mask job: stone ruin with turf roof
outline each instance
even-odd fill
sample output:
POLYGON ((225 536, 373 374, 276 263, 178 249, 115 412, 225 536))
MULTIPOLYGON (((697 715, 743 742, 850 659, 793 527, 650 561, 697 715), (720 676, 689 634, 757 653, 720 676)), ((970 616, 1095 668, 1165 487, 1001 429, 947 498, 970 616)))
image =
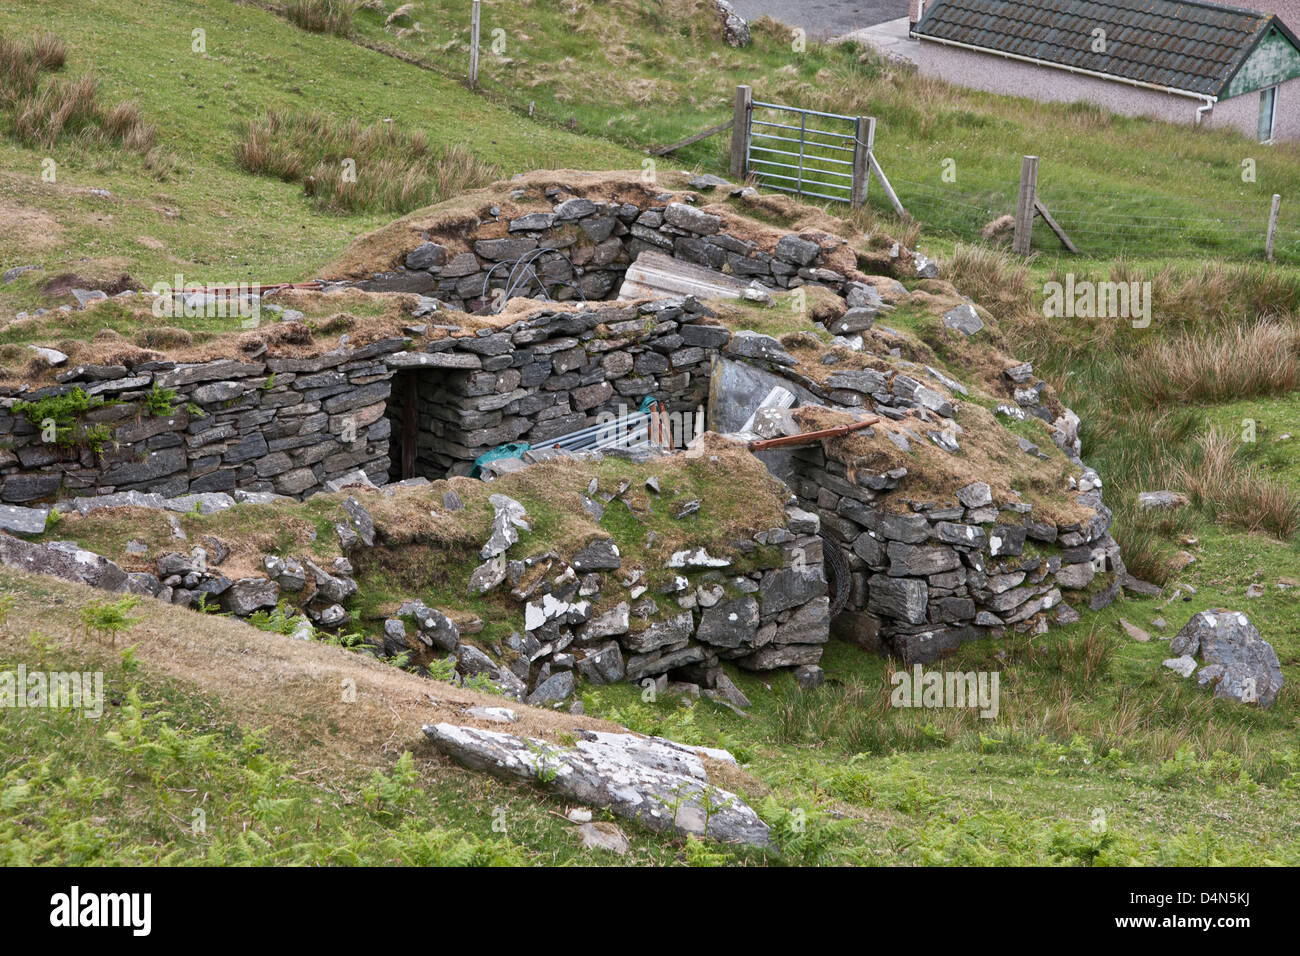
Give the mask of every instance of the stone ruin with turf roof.
MULTIPOLYGON (((698 439, 687 426, 669 444, 725 442, 729 447, 800 434, 803 410, 823 411, 840 424, 879 420, 853 434, 890 440, 899 458, 877 470, 847 454, 847 435, 756 453, 781 484, 785 520, 738 536, 724 555, 693 549, 658 556, 672 581, 649 594, 648 577, 623 565, 617 541, 601 533, 570 555, 515 553, 527 509, 497 494, 478 569, 455 593, 417 594, 365 639, 373 654, 453 655, 462 676, 485 675, 513 696, 543 704, 571 697, 578 681, 654 680, 744 706, 721 662, 753 669, 798 668, 801 683, 816 684, 823 646, 832 635, 909 662, 933 660, 966 640, 1045 628, 1112 601, 1125 575, 1097 474, 1081 462, 1077 419, 1025 365, 1009 358, 980 388, 997 409, 985 436, 1027 470, 1054 459, 1068 475, 1052 493, 1065 506, 1048 515, 1015 489, 1019 468, 941 488, 915 479, 925 455, 964 461, 970 439, 957 420, 978 398, 949 372, 906 359, 908 336, 888 326, 891 310, 915 302, 944 302, 935 320, 957 343, 979 343, 993 319, 973 302, 908 291, 938 271, 924 256, 812 210, 787 203, 785 229, 755 193, 706 177, 669 189, 615 176, 572 183, 556 174, 535 174, 460 199, 452 215, 425 210, 359 241, 349 262, 325 287, 405 294, 407 314, 389 327, 284 355, 272 336, 232 336, 228 355, 197 363, 156 353, 114 366, 55 361, 44 381, 8 384, 0 395, 0 561, 182 604, 214 604, 242 616, 286 602, 320 630, 353 627, 357 555, 387 535, 366 497, 419 487, 427 510, 454 509, 458 499, 448 480, 471 474, 479 457, 510 442, 530 449, 483 469, 488 480, 562 456, 589 463, 599 456, 547 447, 557 437, 635 410, 649 397, 687 423, 704 411, 710 434, 698 439), (297 501, 335 492, 340 557, 328 567, 294 555, 267 555, 260 573, 230 580, 217 560, 198 566, 183 546, 163 554, 93 555, 74 543, 77 517, 122 505, 195 513, 297 501), (692 282, 708 271, 724 294, 760 313, 788 307, 771 299, 800 289, 822 295, 803 332, 773 336, 735 325, 724 306, 689 295, 616 298, 638 263, 679 262, 692 282), (489 655, 456 612, 465 595, 499 592, 517 597, 517 629, 489 655), (49 442, 34 411, 71 394, 90 399, 77 427, 98 429, 98 444, 49 442), (533 254, 536 274, 498 314, 490 310, 511 280, 509 261, 533 254), (1053 441, 1041 448, 1006 426, 1034 418, 1053 441), (758 407, 778 386, 792 395, 794 407, 758 407), (773 559, 732 571, 758 547, 773 559), (72 518, 47 532, 52 507, 72 518), (160 414, 151 398, 162 391, 170 401, 160 414)), ((594 472, 584 503, 595 521, 628 491, 601 485, 594 472)), ((678 517, 685 527, 713 505, 705 493, 678 517)))

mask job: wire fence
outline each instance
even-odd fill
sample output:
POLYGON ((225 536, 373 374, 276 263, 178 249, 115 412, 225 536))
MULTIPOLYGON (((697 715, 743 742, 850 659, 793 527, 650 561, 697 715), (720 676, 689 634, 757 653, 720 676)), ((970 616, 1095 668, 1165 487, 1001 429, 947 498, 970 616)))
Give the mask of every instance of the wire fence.
MULTIPOLYGON (((1159 196, 1146 192, 1120 196, 1052 186, 1049 175, 1041 174, 1036 195, 1078 248, 1081 255, 1093 257, 1182 255, 1245 260, 1264 260, 1272 194, 1263 194, 1257 199, 1206 199, 1196 210, 1185 197, 1159 196)), ((890 179, 908 213, 928 230, 968 241, 978 239, 989 224, 1015 213, 1019 181, 1010 176, 1003 182, 985 182, 974 188, 954 183, 924 183, 904 178, 890 179)), ((1300 205, 1289 205, 1284 196, 1274 236, 1274 260, 1300 265, 1300 205)), ((1054 234, 1039 219, 1033 231, 1033 250, 1048 254, 1066 252, 1054 234)), ((872 206, 883 206, 881 195, 873 191, 869 195, 872 206)), ((1011 229, 1008 222, 996 237, 1010 239, 1011 229)))

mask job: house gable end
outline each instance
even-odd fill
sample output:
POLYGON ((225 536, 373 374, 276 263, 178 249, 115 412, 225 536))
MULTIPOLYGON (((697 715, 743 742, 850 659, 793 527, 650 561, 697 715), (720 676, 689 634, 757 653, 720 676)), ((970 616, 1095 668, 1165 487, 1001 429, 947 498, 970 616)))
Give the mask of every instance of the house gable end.
POLYGON ((1225 99, 1260 90, 1300 76, 1300 51, 1292 38, 1287 36, 1274 25, 1258 42, 1225 85, 1220 98, 1225 99))

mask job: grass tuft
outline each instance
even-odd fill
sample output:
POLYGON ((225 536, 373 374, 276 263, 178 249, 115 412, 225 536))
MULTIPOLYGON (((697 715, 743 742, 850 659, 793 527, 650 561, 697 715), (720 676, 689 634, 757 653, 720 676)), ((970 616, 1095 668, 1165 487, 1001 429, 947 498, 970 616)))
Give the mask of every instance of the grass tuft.
POLYGON ((61 70, 66 60, 66 47, 60 39, 47 33, 23 41, 0 37, 0 109, 9 113, 9 125, 12 135, 26 147, 48 149, 67 139, 80 139, 91 145, 117 146, 133 152, 148 154, 154 145, 157 129, 143 118, 138 107, 130 102, 107 107, 99 101, 98 80, 89 75, 73 79, 57 77, 43 78, 42 74, 61 70))
POLYGON ((1300 389, 1300 330, 1289 323, 1261 317, 1252 323, 1206 334, 1184 332, 1154 343, 1124 359, 1122 370, 1139 400, 1150 405, 1195 402, 1220 402, 1251 397, 1282 394, 1300 389))
POLYGON ((309 32, 348 36, 352 30, 352 17, 358 6, 355 0, 288 0, 284 9, 285 16, 298 27, 309 32))
POLYGON ((320 208, 340 212, 374 211, 401 214, 439 201, 464 190, 480 187, 496 179, 499 172, 459 144, 443 147, 432 146, 423 131, 406 132, 386 122, 365 126, 355 119, 339 122, 320 112, 268 112, 246 125, 236 151, 236 163, 246 171, 299 183, 320 208))
POLYGON ((1284 540, 1293 537, 1300 528, 1300 504, 1292 490, 1264 476, 1246 460, 1241 443, 1222 431, 1212 429, 1197 439, 1197 453, 1191 462, 1179 469, 1180 485, 1196 504, 1228 524, 1251 532, 1262 531, 1284 540))

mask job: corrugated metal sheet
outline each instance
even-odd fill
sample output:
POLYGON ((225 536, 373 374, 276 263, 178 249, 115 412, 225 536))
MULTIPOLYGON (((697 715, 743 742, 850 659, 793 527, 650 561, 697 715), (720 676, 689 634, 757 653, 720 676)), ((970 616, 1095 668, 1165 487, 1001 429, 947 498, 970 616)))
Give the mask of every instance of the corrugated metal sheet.
POLYGON ((1201 94, 1218 96, 1273 20, 1272 15, 1244 9, 1176 0, 932 0, 916 30, 916 34, 1201 94), (1093 52, 1095 29, 1105 30, 1105 52, 1093 52))

